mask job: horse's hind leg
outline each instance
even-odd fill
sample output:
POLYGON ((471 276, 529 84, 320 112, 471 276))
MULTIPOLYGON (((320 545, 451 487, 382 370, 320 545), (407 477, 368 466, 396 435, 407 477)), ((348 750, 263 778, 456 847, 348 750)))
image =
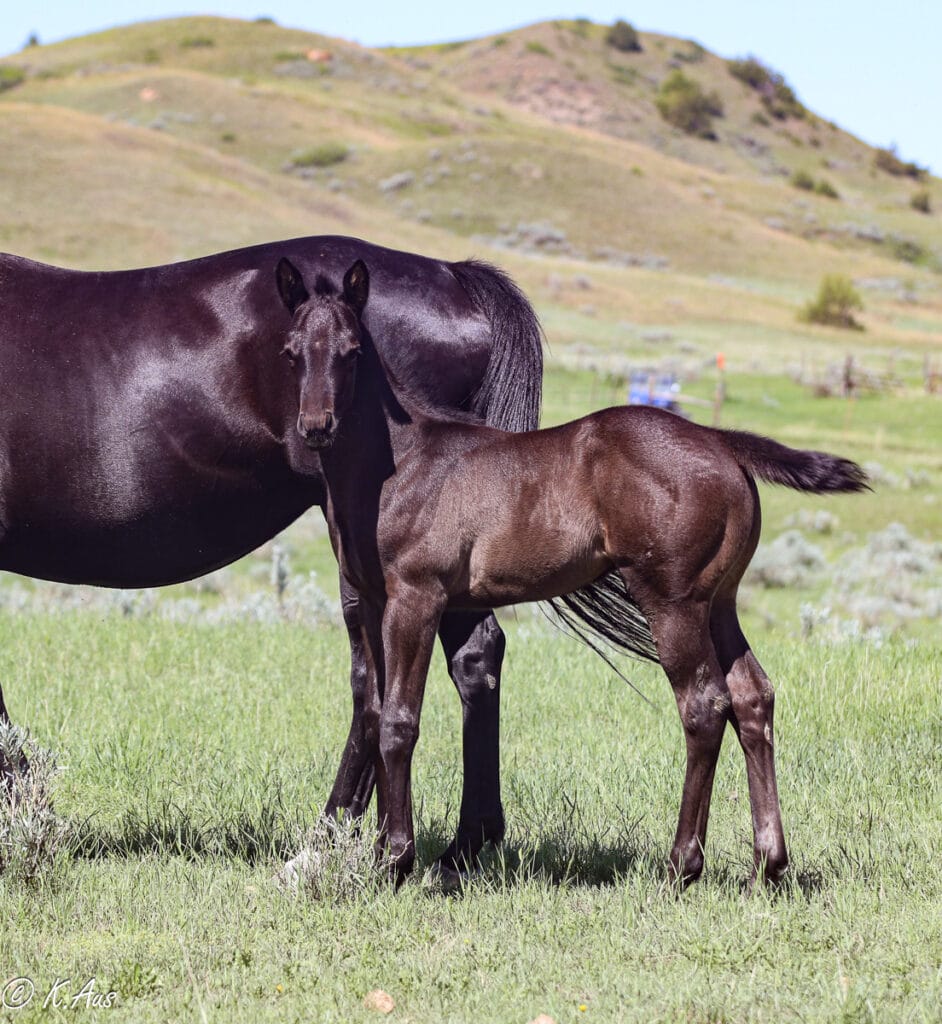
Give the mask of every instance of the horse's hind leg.
POLYGON ((774 882, 782 877, 788 865, 775 773, 773 732, 774 688, 748 645, 739 624, 734 598, 717 596, 711 615, 711 632, 732 701, 731 718, 745 756, 754 833, 754 878, 762 877, 774 882))
POLYGON ((360 818, 367 809, 375 786, 375 745, 371 744, 367 736, 365 721, 365 707, 370 669, 368 648, 363 635, 361 617, 360 600, 356 592, 341 576, 340 583, 342 609, 351 649, 351 686, 353 702, 353 714, 347 739, 334 785, 324 811, 325 815, 336 817, 342 812, 360 818))
POLYGON ((472 866, 485 842, 501 842, 505 827, 500 790, 499 745, 499 710, 500 676, 505 644, 504 635, 492 613, 451 612, 443 615, 439 628, 439 637, 447 660, 449 672, 462 701, 463 715, 463 788, 457 836, 438 860, 439 868, 455 870, 472 866))
POLYGON ((730 704, 730 695, 710 636, 708 604, 693 601, 682 604, 666 603, 643 609, 650 624, 661 663, 671 683, 685 732, 687 763, 677 829, 669 860, 670 876, 686 885, 696 880, 702 873, 706 835, 714 775, 730 704))

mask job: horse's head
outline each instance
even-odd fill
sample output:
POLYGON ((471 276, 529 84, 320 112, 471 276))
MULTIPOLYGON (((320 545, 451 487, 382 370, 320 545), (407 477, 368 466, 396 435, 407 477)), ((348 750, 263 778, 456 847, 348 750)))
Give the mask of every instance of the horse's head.
POLYGON ((311 295, 308 291, 297 268, 285 257, 278 264, 276 275, 279 294, 293 317, 282 354, 293 367, 299 386, 299 411, 297 429, 306 444, 313 449, 326 448, 333 442, 340 422, 352 403, 362 331, 360 317, 367 300, 369 289, 369 274, 364 263, 358 259, 345 274, 341 294, 337 294, 320 281, 311 295))

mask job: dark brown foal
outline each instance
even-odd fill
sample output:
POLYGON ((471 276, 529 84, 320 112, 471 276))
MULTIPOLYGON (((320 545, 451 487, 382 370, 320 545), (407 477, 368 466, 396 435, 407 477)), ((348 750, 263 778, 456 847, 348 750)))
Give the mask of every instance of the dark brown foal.
POLYGON ((283 352, 296 368, 299 392, 299 428, 307 443, 320 451, 328 493, 327 518, 342 571, 364 599, 363 642, 370 655, 365 705, 366 741, 375 753, 380 828, 385 854, 400 879, 412 868, 415 854, 410 772, 428 667, 439 619, 447 608, 473 611, 564 595, 616 569, 644 619, 675 696, 686 736, 687 764, 678 825, 669 863, 671 876, 688 883, 701 874, 713 778, 726 722, 733 722, 745 754, 754 829, 754 875, 777 880, 788 866, 773 764, 773 689, 742 633, 736 611, 737 587, 758 543, 761 511, 754 476, 810 492, 861 491, 867 480, 856 464, 823 453, 796 451, 756 435, 712 430, 652 408, 611 408, 556 428, 517 434, 438 416, 424 409, 384 367, 359 319, 368 298, 368 271, 358 260, 345 275, 341 294, 309 296, 297 271, 283 260, 277 277, 282 296, 294 315, 283 352))

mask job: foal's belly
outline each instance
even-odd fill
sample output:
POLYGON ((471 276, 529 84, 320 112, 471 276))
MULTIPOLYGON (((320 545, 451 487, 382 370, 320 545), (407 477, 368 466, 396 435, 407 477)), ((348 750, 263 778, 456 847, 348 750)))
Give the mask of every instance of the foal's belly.
POLYGON ((483 539, 474 545, 469 561, 466 593, 454 595, 451 602, 454 606, 467 606, 479 608, 498 607, 529 601, 545 600, 571 592, 595 580, 612 566, 595 542, 587 542, 569 532, 545 532, 524 537, 508 535, 483 539))

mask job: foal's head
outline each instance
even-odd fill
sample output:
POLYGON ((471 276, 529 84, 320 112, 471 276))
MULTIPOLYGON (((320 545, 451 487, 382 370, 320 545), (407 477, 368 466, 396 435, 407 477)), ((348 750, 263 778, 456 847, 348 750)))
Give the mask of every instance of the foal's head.
POLYGON ((282 353, 294 369, 299 386, 300 404, 297 429, 310 449, 322 449, 332 444, 340 422, 352 403, 362 331, 360 317, 367 300, 369 289, 369 274, 364 263, 358 259, 345 274, 341 294, 337 295, 327 286, 317 286, 312 296, 308 291, 297 268, 284 257, 278 264, 276 278, 280 295, 293 318, 282 353))

